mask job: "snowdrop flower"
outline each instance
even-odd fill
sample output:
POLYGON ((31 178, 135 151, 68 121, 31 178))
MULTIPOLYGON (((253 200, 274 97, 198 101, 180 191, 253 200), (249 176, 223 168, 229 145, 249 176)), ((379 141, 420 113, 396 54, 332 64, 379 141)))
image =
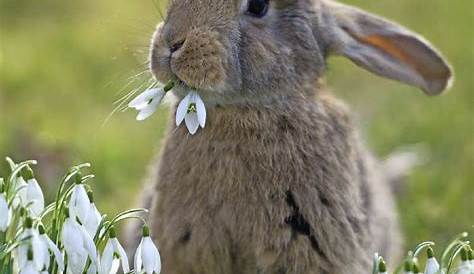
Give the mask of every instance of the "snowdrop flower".
POLYGON ((8 203, 6 199, 5 193, 3 191, 3 186, 0 186, 0 232, 4 232, 7 230, 10 223, 11 217, 11 211, 9 208, 8 203))
POLYGON ((27 251, 27 261, 25 265, 21 269, 19 273, 22 274, 47 274, 47 271, 38 271, 34 262, 34 255, 32 250, 30 249, 28 250, 27 251))
POLYGON ((66 210, 66 219, 63 225, 61 237, 62 242, 64 246, 64 249, 67 255, 68 273, 75 274, 82 274, 86 265, 88 257, 96 267, 98 264, 98 260, 97 251, 94 243, 92 239, 85 229, 70 217, 66 210))
POLYGON ((161 270, 161 261, 160 256, 158 250, 150 237, 150 233, 149 228, 145 225, 143 228, 143 236, 135 254, 134 263, 135 270, 137 273, 154 274, 159 274, 161 270))
POLYGON ((41 214, 44 209, 44 196, 40 186, 37 181, 34 177, 33 171, 27 166, 23 171, 23 177, 27 180, 26 193, 26 205, 30 210, 32 216, 37 217, 41 214))
POLYGON ((154 113, 155 113, 159 105, 163 99, 166 93, 174 87, 174 82, 169 82, 166 86, 162 87, 149 89, 145 91, 129 103, 128 107, 133 108, 140 112, 136 118, 139 122, 148 118, 154 113))
POLYGON ((472 274, 474 271, 468 257, 468 250, 467 248, 463 248, 461 251, 461 261, 462 261, 460 265, 456 270, 454 273, 457 274, 472 274))
POLYGON ((434 256, 434 252, 432 248, 430 246, 427 250, 427 257, 428 257, 425 268, 424 274, 433 274, 439 271, 440 267, 440 266, 435 257, 434 256))
POLYGON ((108 240, 102 255, 100 269, 99 274, 113 274, 117 273, 120 263, 124 274, 130 271, 128 262, 128 258, 123 247, 121 245, 117 239, 115 230, 112 226, 109 231, 109 240, 108 240))
POLYGON ((88 215, 83 224, 85 229, 92 238, 94 238, 100 223, 102 219, 102 217, 95 204, 92 191, 88 191, 87 194, 89 202, 89 206, 88 215))
POLYGON ((24 230, 19 237, 20 241, 25 241, 23 244, 17 247, 16 251, 18 267, 21 269, 25 268, 28 261, 28 250, 32 249, 31 250, 33 257, 33 261, 36 269, 41 270, 46 269, 46 265, 49 265, 49 256, 47 256, 47 246, 40 240, 38 231, 33 228, 33 223, 31 218, 27 217, 24 223, 24 230))
POLYGON ((86 191, 84 186, 81 182, 81 176, 78 174, 76 178, 76 183, 72 191, 69 203, 69 213, 72 219, 74 220, 78 219, 83 225, 85 223, 88 217, 90 210, 90 202, 86 191))
POLYGON ((39 233, 39 238, 40 240, 47 249, 45 253, 44 254, 45 258, 44 263, 45 261, 45 269, 49 269, 50 258, 54 257, 60 271, 62 272, 64 269, 64 259, 62 254, 58 248, 55 244, 46 234, 43 226, 41 224, 38 229, 39 233), (51 256, 50 254, 49 252, 51 252, 51 256))
POLYGON ((205 106, 203 101, 199 95, 196 91, 191 91, 187 96, 182 99, 178 106, 176 114, 176 125, 179 126, 184 120, 187 128, 190 134, 195 135, 200 125, 203 129, 205 127, 206 119, 206 111, 205 106))

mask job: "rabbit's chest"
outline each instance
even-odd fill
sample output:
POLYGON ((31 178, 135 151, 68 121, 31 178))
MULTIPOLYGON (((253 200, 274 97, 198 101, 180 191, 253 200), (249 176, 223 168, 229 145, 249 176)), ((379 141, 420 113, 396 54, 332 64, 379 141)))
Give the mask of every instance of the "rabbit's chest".
POLYGON ((317 195, 318 189, 341 188, 337 191, 344 191, 353 171, 350 156, 349 140, 344 128, 330 123, 325 114, 314 111, 304 115, 297 113, 276 114, 257 111, 221 114, 209 113, 210 117, 217 116, 215 120, 209 120, 205 128, 191 137, 183 127, 176 130, 168 137, 162 156, 158 178, 157 189, 160 194, 160 205, 173 215, 194 222, 200 222, 204 219, 226 223, 230 227, 245 223, 249 233, 264 222, 277 226, 290 215, 295 205, 289 205, 288 193, 292 191, 317 195), (324 184, 333 181, 328 187, 324 184))

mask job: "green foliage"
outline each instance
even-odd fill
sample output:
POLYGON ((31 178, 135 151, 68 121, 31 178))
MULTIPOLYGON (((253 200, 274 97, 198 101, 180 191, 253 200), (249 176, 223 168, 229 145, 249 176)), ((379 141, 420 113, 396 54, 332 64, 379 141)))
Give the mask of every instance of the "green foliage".
MULTIPOLYGON (((60 1, 54 0, 31 1, 21 0, 1 0, 0 8, 0 155, 16 155, 15 160, 33 158, 42 162, 40 182, 53 182, 66 166, 86 161, 93 161, 98 183, 95 189, 99 206, 107 212, 116 213, 133 205, 146 175, 146 166, 159 149, 169 115, 165 108, 144 123, 135 122, 135 113, 117 113, 102 125, 114 108, 112 102, 149 79, 147 74, 131 78, 131 82, 127 87, 128 78, 146 70, 148 40, 165 7, 165 2, 156 5, 153 1, 105 0, 60 1)), ((328 84, 337 95, 345 99, 359 115, 360 122, 369 144, 382 157, 401 146, 422 143, 429 149, 429 162, 413 173, 399 202, 401 219, 409 243, 431 239, 440 244, 447 244, 447 236, 470 227, 474 218, 472 207, 474 173, 473 102, 471 93, 474 89, 474 58, 472 32, 473 10, 471 0, 446 1, 442 0, 388 0, 382 1, 352 0, 347 2, 398 21, 422 34, 440 48, 453 65, 457 80, 452 90, 442 97, 429 98, 413 88, 379 78, 361 70, 346 60, 334 58, 329 61, 328 84)), ((53 200, 57 184, 44 185, 49 202, 53 200)), ((9 168, 3 164, 0 168, 2 172, 9 168)))

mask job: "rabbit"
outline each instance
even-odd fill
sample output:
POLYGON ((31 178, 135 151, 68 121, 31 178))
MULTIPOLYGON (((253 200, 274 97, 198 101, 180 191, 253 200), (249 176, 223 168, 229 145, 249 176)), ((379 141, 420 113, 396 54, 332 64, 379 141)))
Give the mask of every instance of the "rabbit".
POLYGON ((190 89, 197 91, 206 104, 208 118, 204 129, 191 136, 184 126, 178 127, 171 122, 158 160, 154 163, 149 180, 153 186, 146 189, 145 205, 150 208, 149 220, 153 238, 161 250, 164 274, 216 273, 274 274, 339 273, 365 274, 370 272, 374 252, 378 252, 391 262, 400 257, 401 238, 393 192, 384 165, 369 152, 360 136, 349 108, 328 92, 323 82, 327 57, 343 56, 372 73, 417 87, 429 95, 438 95, 450 87, 454 76, 451 67, 440 53, 423 38, 401 26, 356 8, 330 0, 174 0, 169 3, 166 19, 157 28, 152 39, 150 54, 150 70, 160 82, 175 81, 174 95, 182 99, 190 89))

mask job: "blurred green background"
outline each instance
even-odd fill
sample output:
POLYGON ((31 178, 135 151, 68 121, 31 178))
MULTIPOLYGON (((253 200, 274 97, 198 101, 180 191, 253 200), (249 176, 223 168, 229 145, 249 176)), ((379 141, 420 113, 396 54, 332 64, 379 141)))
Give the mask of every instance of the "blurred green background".
MULTIPOLYGON (((153 28, 160 20, 159 10, 165 10, 165 1, 96 0, 67 1, 51 0, 0 0, 0 157, 11 156, 18 160, 34 158, 41 162, 36 171, 48 193, 55 190, 58 179, 70 165, 85 161, 93 163, 92 172, 98 176, 93 185, 100 208, 105 212, 112 213, 135 206, 148 163, 159 150, 168 115, 165 108, 144 123, 135 122, 135 112, 117 113, 104 125, 106 119, 113 109, 113 101, 148 79, 150 74, 132 77, 146 70, 147 48, 153 28)), ((474 101, 472 96, 474 87, 474 5, 472 0, 347 0, 347 2, 395 20, 422 34, 441 50, 452 63, 456 73, 456 82, 452 90, 442 97, 428 98, 416 89, 377 77, 359 69, 348 61, 341 58, 330 59, 327 82, 335 94, 347 101, 358 115, 366 139, 372 149, 381 157, 404 145, 423 143, 429 151, 430 160, 411 175, 405 191, 399 198, 400 214, 409 247, 422 240, 434 240, 444 245, 450 237, 463 230, 471 230, 474 223, 474 101)), ((0 173, 5 174, 6 164, 1 162, 0 173)))

